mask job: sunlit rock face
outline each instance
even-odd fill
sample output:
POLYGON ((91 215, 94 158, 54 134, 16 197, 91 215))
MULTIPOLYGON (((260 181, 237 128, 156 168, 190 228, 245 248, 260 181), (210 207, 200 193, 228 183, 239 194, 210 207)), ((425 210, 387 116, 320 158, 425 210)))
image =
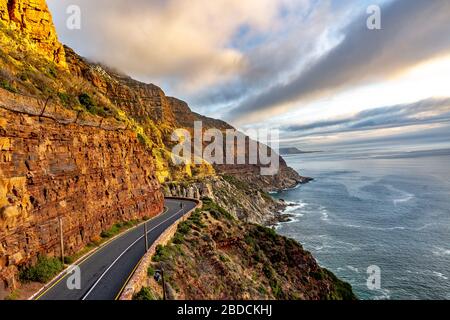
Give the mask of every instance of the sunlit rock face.
POLYGON ((20 33, 22 37, 24 50, 32 49, 53 62, 62 68, 66 67, 65 55, 63 46, 58 40, 55 28, 52 21, 52 17, 45 0, 0 0, 0 20, 4 26, 11 29, 16 33, 20 33))
MULTIPOLYGON (((71 82, 63 83, 62 78, 71 80, 64 47, 59 43, 49 10, 44 0, 0 0, 0 44, 2 51, 2 81, 9 84, 0 89, 0 297, 4 289, 16 287, 20 268, 35 262, 39 255, 58 256, 61 250, 60 245, 58 220, 62 217, 65 254, 71 255, 99 237, 102 232, 118 222, 154 216, 162 212, 164 201, 157 175, 155 162, 133 131, 120 128, 104 129, 99 125, 87 125, 75 120, 78 112, 61 106, 61 102, 54 97, 52 103, 60 107, 47 111, 60 120, 46 116, 38 116, 46 103, 42 97, 50 94, 53 89, 53 83, 59 82, 59 91, 74 94, 71 82), (25 91, 31 87, 43 89, 42 93, 33 95, 33 91, 25 91), (53 62, 61 70, 49 73, 53 62), (36 76, 20 77, 28 73, 36 76)), ((99 120, 90 115, 90 119, 99 120)))
POLYGON ((155 166, 152 159, 137 138, 135 133, 121 130, 105 130, 95 127, 76 124, 62 124, 52 119, 42 118, 0 109, 0 281, 3 286, 14 287, 19 267, 34 262, 39 255, 56 256, 60 254, 58 218, 63 218, 63 235, 66 254, 72 254, 83 248, 87 244, 97 239, 102 231, 108 229, 116 222, 151 217, 162 212, 164 200, 159 183, 155 175, 155 166))
POLYGON ((179 195, 193 197, 210 196, 238 217, 252 222, 264 222, 280 207, 262 191, 292 187, 304 180, 280 159, 280 173, 275 176, 261 176, 259 165, 213 165, 204 161, 200 164, 173 165, 171 149, 176 144, 170 138, 176 128, 185 128, 192 133, 195 121, 202 121, 204 129, 215 128, 223 131, 234 127, 222 121, 205 117, 192 111, 186 102, 167 96, 157 85, 141 83, 106 67, 88 61, 59 43, 45 0, 0 0, 0 298, 4 288, 14 288, 19 268, 36 262, 38 255, 58 256, 60 250, 58 218, 64 219, 64 239, 66 255, 76 252, 116 222, 152 216, 162 211, 163 198, 159 183, 168 182, 200 181, 197 189, 169 189, 168 195, 179 195), (102 122, 119 122, 115 129, 102 129, 102 122), (38 115, 46 113, 65 120, 63 123, 38 115), (80 97, 87 95, 94 104, 82 105, 80 97), (217 173, 227 177, 234 185, 218 178, 217 173), (92 125, 83 125, 77 122, 79 116, 92 125), (246 182, 254 187, 247 190, 238 180, 246 182))

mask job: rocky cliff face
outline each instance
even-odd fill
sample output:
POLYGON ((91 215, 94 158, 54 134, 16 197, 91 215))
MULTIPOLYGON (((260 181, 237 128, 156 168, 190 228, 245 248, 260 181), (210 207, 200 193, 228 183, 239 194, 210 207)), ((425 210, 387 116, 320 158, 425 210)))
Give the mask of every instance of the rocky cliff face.
MULTIPOLYGON (((92 64, 76 54, 72 49, 66 47, 66 57, 71 74, 84 80, 95 88, 109 103, 113 108, 120 110, 118 116, 128 122, 140 135, 149 147, 156 162, 157 176, 160 182, 187 179, 193 176, 201 177, 214 175, 214 169, 206 162, 200 165, 189 164, 184 166, 176 166, 172 164, 171 147, 174 143, 170 140, 174 130, 179 127, 171 98, 166 96, 162 89, 152 84, 145 84, 110 69, 104 66, 92 64)), ((186 113, 184 117, 190 117, 186 113)))
POLYGON ((201 181, 195 181, 175 183, 167 183, 163 185, 164 195, 169 196, 186 197, 200 199, 206 197, 211 199, 225 209, 237 219, 242 221, 260 224, 269 224, 279 219, 282 211, 285 207, 284 203, 275 200, 262 190, 256 187, 230 176, 217 176, 201 179, 201 181))
MULTIPOLYGON (((263 223, 272 210, 278 210, 279 206, 262 191, 292 187, 305 180, 281 161, 280 173, 273 177, 260 177, 259 166, 213 166, 209 164, 177 166, 172 165, 170 136, 177 127, 192 129, 194 121, 203 121, 204 128, 232 129, 227 123, 195 114, 184 101, 166 96, 162 89, 152 84, 144 84, 97 64, 90 63, 59 43, 45 0, 0 0, 0 286, 14 286, 18 267, 32 263, 39 254, 54 256, 59 252, 58 217, 64 220, 64 240, 68 254, 75 252, 116 222, 155 215, 161 210, 163 203, 159 182, 207 179, 199 189, 209 188, 214 199, 226 207, 239 219, 263 223), (233 177, 232 183, 222 178, 215 178, 216 173, 233 177), (238 181, 254 184, 255 188, 242 187, 238 181)), ((191 191, 169 189, 167 193, 180 195, 191 191)))
POLYGON ((174 144, 170 139, 172 132, 178 128, 193 129, 194 121, 202 121, 204 129, 215 128, 222 130, 233 129, 230 125, 222 121, 205 117, 193 112, 186 103, 178 99, 166 96, 162 89, 152 84, 144 84, 103 66, 91 63, 79 56, 68 47, 63 47, 58 41, 45 0, 0 0, 0 18, 4 25, 0 40, 1 48, 0 56, 4 61, 4 67, 0 75, 0 86, 10 90, 46 99, 50 97, 53 101, 59 101, 69 109, 85 111, 104 117, 114 117, 122 120, 142 138, 149 146, 156 163, 157 176, 160 182, 197 178, 214 175, 215 172, 232 175, 250 182, 267 191, 292 187, 305 180, 288 167, 280 157, 280 173, 275 176, 260 177, 260 166, 256 165, 239 166, 235 165, 210 165, 205 162, 200 165, 173 166, 171 159, 171 149, 174 144), (29 50, 53 63, 59 68, 70 72, 61 72, 48 63, 30 57, 29 50), (80 95, 89 96, 93 102, 92 105, 80 105, 79 99, 80 95))
POLYGON ((171 162, 171 148, 174 144, 170 139, 172 132, 178 128, 192 129, 195 121, 202 121, 204 128, 233 129, 230 125, 222 121, 205 117, 193 112, 185 102, 165 95, 162 89, 152 84, 145 84, 100 65, 91 63, 79 56, 69 48, 62 46, 58 41, 54 26, 45 0, 0 0, 0 26, 2 30, 0 40, 0 64, 2 68, 0 75, 0 86, 8 90, 59 102, 69 109, 96 114, 102 117, 114 117, 126 123, 128 127, 136 132, 148 145, 156 162, 157 177, 161 182, 187 179, 185 178, 211 176, 216 172, 235 176, 268 191, 293 187, 297 184, 307 181, 296 172, 288 167, 281 157, 279 175, 261 177, 259 165, 210 165, 205 162, 199 165, 174 166, 171 162), (46 59, 47 62, 30 57, 30 51, 46 59), (79 96, 89 97, 89 103, 80 103, 79 96), (55 69, 48 61, 54 63, 59 69, 55 69), (59 68, 70 72, 61 72, 59 68))
MULTIPOLYGON (((296 185, 309 182, 310 178, 300 176, 296 171, 289 167, 281 156, 279 158, 279 170, 277 174, 273 175, 263 176, 260 174, 262 165, 258 164, 249 164, 248 157, 249 140, 247 140, 245 154, 248 164, 241 165, 237 164, 223 164, 213 165, 216 173, 224 175, 230 175, 257 188, 261 189, 267 192, 291 188, 295 187, 296 185)), ((171 103, 171 110, 179 127, 186 128, 193 132, 194 121, 201 121, 204 129, 208 129, 213 128, 218 129, 224 132, 229 129, 236 130, 235 128, 224 121, 203 116, 192 111, 186 102, 180 100, 175 98, 169 98, 171 103)), ((227 153, 224 147, 224 155, 227 153)), ((236 150, 236 157, 238 156, 236 150)))
POLYGON ((98 127, 71 123, 65 124, 47 117, 31 116, 25 113, 10 112, 1 102, 0 116, 0 285, 9 287, 13 286, 18 269, 21 265, 28 264, 35 260, 39 254, 51 256, 56 256, 60 254, 58 218, 63 218, 63 231, 66 254, 73 254, 98 237, 102 230, 106 230, 116 222, 154 216, 163 210, 163 196, 156 178, 153 161, 137 138, 135 133, 128 131, 99 129, 98 127))
POLYGON ((272 176, 260 176, 261 165, 237 165, 233 164, 219 165, 213 165, 214 171, 209 165, 199 166, 191 166, 186 170, 171 166, 170 150, 174 143, 170 139, 172 132, 178 128, 188 129, 193 134, 194 121, 201 121, 204 129, 214 128, 223 131, 235 128, 223 121, 203 116, 192 111, 186 102, 175 98, 166 96, 162 89, 152 84, 145 84, 113 71, 103 66, 93 65, 73 52, 70 48, 66 48, 68 66, 74 74, 87 80, 103 93, 114 105, 123 110, 142 127, 144 132, 152 142, 152 146, 155 150, 154 155, 159 161, 161 182, 186 179, 185 178, 210 176, 215 172, 222 174, 232 175, 266 191, 271 191, 295 187, 297 184, 308 182, 308 178, 301 177, 296 171, 287 166, 286 162, 280 157, 279 161, 280 167, 279 174, 272 176))
POLYGON ((0 21, 6 25, 12 31, 20 34, 24 39, 25 48, 18 48, 18 50, 32 50, 54 62, 61 67, 65 67, 65 56, 63 46, 59 43, 54 25, 53 24, 51 14, 48 8, 45 0, 0 0, 0 21))
POLYGON ((163 197, 157 177, 155 164, 146 147, 138 138, 136 130, 113 115, 118 115, 118 110, 108 103, 103 104, 103 118, 98 115, 100 101, 105 101, 93 84, 68 72, 64 48, 59 42, 45 0, 0 0, 0 270, 0 296, 4 287, 14 288, 19 268, 33 263, 39 255, 56 256, 60 254, 59 219, 63 221, 63 239, 67 255, 77 252, 116 222, 153 216, 162 211, 163 197), (85 97, 84 105, 79 101, 78 96, 85 97))

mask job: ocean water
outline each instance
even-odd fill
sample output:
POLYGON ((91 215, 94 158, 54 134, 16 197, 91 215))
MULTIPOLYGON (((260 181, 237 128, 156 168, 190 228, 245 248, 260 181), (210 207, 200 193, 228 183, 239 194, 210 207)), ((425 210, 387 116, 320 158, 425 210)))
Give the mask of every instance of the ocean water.
POLYGON ((293 221, 278 225, 278 232, 297 240, 316 257, 320 264, 334 272, 337 276, 351 283, 359 299, 450 299, 450 150, 435 151, 381 154, 377 153, 323 153, 305 154, 286 157, 288 164, 306 176, 314 177, 315 181, 292 190, 284 191, 274 195, 291 203, 287 211, 294 216, 293 221), (381 269, 381 289, 370 290, 367 285, 367 268, 374 265, 381 269))

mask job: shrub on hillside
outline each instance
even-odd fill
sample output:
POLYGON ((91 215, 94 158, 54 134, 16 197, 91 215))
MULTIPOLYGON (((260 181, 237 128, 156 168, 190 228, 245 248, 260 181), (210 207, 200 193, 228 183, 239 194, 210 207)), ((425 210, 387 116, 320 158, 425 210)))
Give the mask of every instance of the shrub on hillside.
POLYGON ((21 281, 26 282, 34 281, 37 282, 46 283, 63 270, 64 267, 62 262, 57 258, 50 258, 43 256, 39 256, 36 264, 32 266, 25 268, 20 271, 19 277, 21 281))
POLYGON ((143 301, 150 300, 156 300, 156 298, 150 289, 146 287, 143 287, 138 293, 133 296, 133 300, 143 301))

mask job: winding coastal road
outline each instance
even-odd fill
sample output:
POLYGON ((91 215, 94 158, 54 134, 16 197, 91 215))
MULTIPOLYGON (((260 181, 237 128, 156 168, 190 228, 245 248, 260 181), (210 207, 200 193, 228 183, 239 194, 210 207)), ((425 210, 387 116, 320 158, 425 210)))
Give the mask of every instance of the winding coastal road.
MULTIPOLYGON (((64 274, 40 294, 35 298, 38 300, 112 300, 117 299, 138 264, 145 253, 144 223, 138 227, 131 230, 125 233, 99 249, 78 264, 81 271, 81 289, 70 290, 67 285, 67 281, 70 275, 64 274)), ((181 217, 191 210, 195 208, 196 204, 194 201, 186 200, 165 199, 166 212, 146 222, 148 234, 148 245, 151 246, 163 232, 181 217)))

